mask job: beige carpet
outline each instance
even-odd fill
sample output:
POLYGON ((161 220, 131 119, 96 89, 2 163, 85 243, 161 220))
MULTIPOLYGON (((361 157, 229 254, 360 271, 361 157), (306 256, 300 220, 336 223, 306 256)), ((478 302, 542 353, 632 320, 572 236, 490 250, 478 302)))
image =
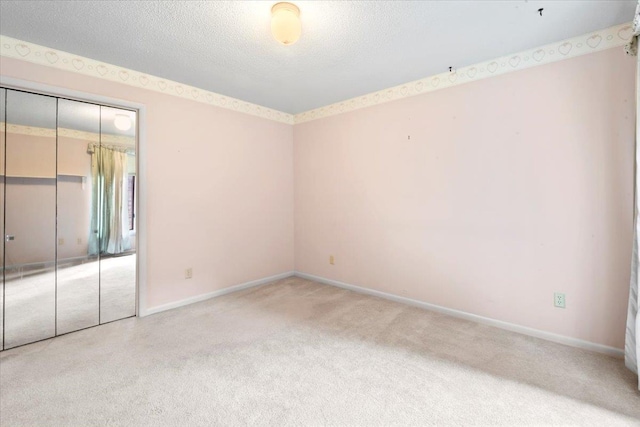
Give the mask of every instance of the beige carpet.
POLYGON ((4 426, 165 426, 268 425, 578 425, 595 426, 640 425, 640 396, 635 385, 636 379, 620 360, 296 278, 292 278, 141 319, 132 318, 7 351, 0 354, 0 425, 4 426))

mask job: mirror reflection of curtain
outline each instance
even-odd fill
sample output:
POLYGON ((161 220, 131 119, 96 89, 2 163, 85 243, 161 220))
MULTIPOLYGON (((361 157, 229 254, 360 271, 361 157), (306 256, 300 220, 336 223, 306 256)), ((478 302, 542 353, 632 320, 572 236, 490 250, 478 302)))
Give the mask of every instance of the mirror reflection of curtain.
POLYGON ((127 159, 126 150, 114 147, 109 147, 102 145, 93 144, 88 147, 91 154, 92 188, 92 197, 99 202, 93 204, 91 219, 91 228, 89 250, 89 255, 104 254, 120 254, 130 249, 129 229, 128 224, 127 185, 127 159))

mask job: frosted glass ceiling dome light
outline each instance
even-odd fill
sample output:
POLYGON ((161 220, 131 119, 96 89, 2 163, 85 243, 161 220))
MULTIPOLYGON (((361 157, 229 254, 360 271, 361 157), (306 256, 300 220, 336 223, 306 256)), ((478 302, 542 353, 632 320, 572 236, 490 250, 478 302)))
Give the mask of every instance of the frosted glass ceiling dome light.
POLYGON ((271 10, 272 17, 271 22, 271 28, 274 38, 279 42, 285 45, 290 45, 295 43, 300 38, 301 32, 300 11, 298 7, 293 4, 286 2, 275 3, 271 10))
POLYGON ((132 122, 130 117, 124 114, 116 114, 114 120, 114 126, 118 129, 124 131, 125 131, 129 130, 132 126, 132 122))

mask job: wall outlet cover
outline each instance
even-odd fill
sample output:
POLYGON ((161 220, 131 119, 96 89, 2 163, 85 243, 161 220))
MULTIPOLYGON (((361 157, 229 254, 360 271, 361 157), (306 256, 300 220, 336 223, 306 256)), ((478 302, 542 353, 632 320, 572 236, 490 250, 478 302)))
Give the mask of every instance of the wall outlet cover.
POLYGON ((555 294, 554 292, 554 306, 560 308, 566 308, 566 305, 565 294, 556 292, 555 294))

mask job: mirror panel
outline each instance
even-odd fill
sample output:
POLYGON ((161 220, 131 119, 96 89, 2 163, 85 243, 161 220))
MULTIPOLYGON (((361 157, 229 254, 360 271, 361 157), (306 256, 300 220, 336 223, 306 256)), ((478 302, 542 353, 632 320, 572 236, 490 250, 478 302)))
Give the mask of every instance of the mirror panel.
POLYGON ((97 163, 97 177, 95 181, 100 188, 102 196, 99 210, 100 286, 100 324, 136 315, 136 223, 135 219, 136 207, 136 160, 135 156, 137 124, 136 113, 131 111, 101 106, 101 129, 99 151, 99 156, 94 156, 97 163))
POLYGON ((91 227, 92 216, 98 213, 98 198, 94 191, 91 161, 95 146, 99 143, 100 127, 100 107, 96 105, 63 99, 58 99, 57 183, 57 331, 58 335, 99 324, 99 291, 100 279, 99 256, 95 246, 90 251, 96 232, 91 227))
POLYGON ((56 238, 56 98, 15 91, 6 90, 6 120, 5 153, 6 159, 5 194, 5 254, 4 345, 5 349, 51 337, 56 333, 55 304, 56 280, 55 276, 56 238))
MULTIPOLYGON (((0 88, 0 236, 4 237, 4 185, 5 177, 4 168, 5 164, 4 160, 5 152, 5 124, 6 120, 5 113, 6 89, 0 88)), ((0 277, 0 350, 3 349, 4 341, 4 323, 3 325, 4 316, 4 243, 0 241, 0 268, 2 273, 2 277, 0 277)))

